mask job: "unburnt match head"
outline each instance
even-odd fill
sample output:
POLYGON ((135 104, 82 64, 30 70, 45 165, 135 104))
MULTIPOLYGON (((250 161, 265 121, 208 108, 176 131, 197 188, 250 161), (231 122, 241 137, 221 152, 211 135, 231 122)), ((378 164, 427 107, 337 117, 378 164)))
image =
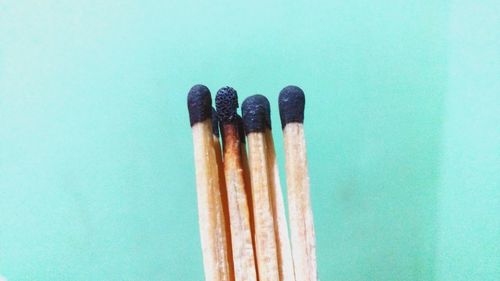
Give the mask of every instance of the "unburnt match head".
POLYGON ((253 132, 263 132, 265 129, 270 128, 270 105, 268 100, 265 96, 261 95, 254 95, 245 99, 242 105, 242 116, 246 135, 253 132))
POLYGON ((191 126, 197 123, 202 122, 210 118, 212 114, 212 108, 211 104, 212 102, 211 98, 211 94, 209 90, 206 86, 198 84, 198 85, 193 86, 190 90, 188 94, 187 104, 189 112, 190 122, 191 126))
POLYGON ((304 113, 305 99, 304 92, 299 87, 295 86, 287 86, 280 92, 279 99, 279 107, 281 123, 283 129, 288 123, 292 123, 296 122, 299 123, 303 123, 304 117, 304 113))
POLYGON ((238 104, 238 98, 236 90, 230 87, 222 87, 217 93, 215 100, 219 121, 223 124, 234 123, 236 120, 238 104))
POLYGON ((265 124, 267 129, 271 129, 271 118, 270 114, 271 114, 270 108, 270 104, 268 99, 264 96, 263 95, 265 102, 264 100, 265 114, 265 124))
POLYGON ((212 107, 212 127, 213 135, 217 137, 219 137, 219 120, 218 115, 215 109, 215 108, 212 107))

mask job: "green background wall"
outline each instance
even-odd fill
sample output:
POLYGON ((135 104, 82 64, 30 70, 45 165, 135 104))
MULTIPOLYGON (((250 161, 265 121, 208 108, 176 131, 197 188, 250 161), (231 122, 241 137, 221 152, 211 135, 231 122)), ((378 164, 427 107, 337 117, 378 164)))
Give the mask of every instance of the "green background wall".
POLYGON ((214 91, 228 84, 238 89, 241 99, 256 92, 267 95, 271 100, 279 160, 283 167, 282 134, 278 129, 277 94, 287 84, 299 84, 307 93, 306 127, 321 280, 479 280, 500 280, 500 57, 500 6, 497 1, 360 1, 255 1, 251 2, 217 1, 0 1, 0 274, 11 280, 203 280, 198 230, 191 135, 186 108, 186 93, 193 84, 204 83, 214 91))
POLYGON ((500 280, 500 52, 500 3, 495 1, 479 3, 470 2, 455 2, 451 7, 449 37, 450 38, 446 108, 443 121, 444 125, 442 147, 440 186, 438 192, 439 203, 438 214, 439 229, 437 237, 436 262, 437 260, 436 280, 463 281, 470 280, 493 281, 500 280))

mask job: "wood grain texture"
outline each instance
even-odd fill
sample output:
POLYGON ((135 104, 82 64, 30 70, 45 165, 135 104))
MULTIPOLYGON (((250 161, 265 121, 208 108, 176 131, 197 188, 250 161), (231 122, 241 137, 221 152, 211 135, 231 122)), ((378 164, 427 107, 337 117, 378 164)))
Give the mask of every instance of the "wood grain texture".
POLYGON ((288 195, 289 215, 292 249, 296 280, 299 281, 317 281, 316 246, 313 219, 310 196, 310 188, 306 155, 306 149, 303 124, 299 123, 288 123, 283 130, 284 136, 284 140, 286 163, 286 176, 288 195))
POLYGON ((224 146, 224 171, 229 208, 231 235, 233 257, 235 277, 235 281, 253 281, 257 280, 257 273, 255 263, 254 249, 253 245, 249 211, 243 171, 243 166, 241 157, 240 138, 236 127, 230 123, 224 126, 223 142, 224 146))
POLYGON ((205 276, 205 281, 229 281, 234 280, 231 275, 230 264, 228 254, 229 245, 226 235, 225 224, 220 189, 219 175, 212 133, 211 120, 196 123, 192 127, 196 176, 196 183, 198 202, 199 224, 205 276))
POLYGON ((275 281, 280 280, 279 273, 276 239, 276 235, 274 225, 272 201, 270 194, 270 181, 267 170, 266 143, 266 139, 264 133, 255 133, 247 134, 248 146, 248 155, 254 212, 255 232, 255 242, 257 257, 258 275, 260 281, 275 281))
POLYGON ((230 223, 230 219, 228 197, 227 188, 225 179, 224 170, 223 158, 221 148, 221 143, 218 135, 213 134, 213 141, 214 149, 216 157, 217 167, 219 178, 222 207, 224 217, 226 237, 228 246, 228 258, 229 264, 230 276, 234 281, 234 262, 232 248, 232 240, 230 223))
POLYGON ((280 275, 280 280, 294 281, 295 279, 294 269, 289 236, 282 191, 281 186, 278 166, 272 133, 272 130, 266 129, 265 134, 267 149, 268 173, 270 180, 270 191, 273 208, 273 214, 275 226, 277 250, 280 275))

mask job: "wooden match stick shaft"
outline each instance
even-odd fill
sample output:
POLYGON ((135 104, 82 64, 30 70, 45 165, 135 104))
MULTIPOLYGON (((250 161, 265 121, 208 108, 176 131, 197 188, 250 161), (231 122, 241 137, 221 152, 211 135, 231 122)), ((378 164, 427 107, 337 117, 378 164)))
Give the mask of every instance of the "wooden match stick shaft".
POLYGON ((250 224, 250 217, 243 173, 243 168, 241 158, 240 137, 237 128, 234 124, 225 124, 223 128, 224 158, 224 171, 227 189, 229 208, 232 244, 235 278, 236 281, 253 281, 257 280, 257 276, 250 224))
POLYGON ((297 281, 317 281, 316 253, 316 246, 313 219, 310 196, 310 188, 306 156, 306 150, 303 126, 301 123, 288 123, 284 129, 284 143, 285 149, 289 212, 293 257, 297 281))
POLYGON ((267 147, 268 172, 270 179, 270 186, 271 199, 273 203, 273 213, 275 226, 278 260, 281 280, 293 281, 295 278, 293 262, 289 237, 282 191, 280 181, 279 172, 273 138, 271 129, 265 129, 265 135, 267 147))
POLYGON ((212 130, 212 102, 210 90, 205 85, 195 85, 189 90, 187 101, 190 123, 192 129, 193 139, 198 209, 200 234, 203 257, 203 261, 206 281, 233 281, 234 279, 231 269, 231 262, 229 258, 229 251, 230 247, 227 236, 225 219, 223 209, 219 172, 214 141, 215 130, 212 130))
POLYGON ((238 126, 240 137, 240 142, 241 158, 242 162, 244 179, 245 183, 245 191, 247 198, 248 207, 249 213, 251 234, 253 247, 254 251, 255 265, 258 273, 258 268, 256 259, 257 255, 256 256, 255 237, 255 230, 254 217, 253 212, 254 212, 252 195, 250 175, 246 145, 246 138, 245 133, 243 127, 243 123, 242 119, 238 115, 239 119, 238 122, 238 126))
POLYGON ((251 189, 250 171, 249 168, 247 152, 246 148, 245 143, 240 143, 241 153, 241 157, 242 161, 244 178, 245 184, 245 191, 247 196, 247 200, 250 218, 250 223, 252 234, 252 239, 254 239, 254 229, 253 208, 253 203, 251 189))
POLYGON ((212 128, 211 119, 193 124, 192 127, 194 150, 199 217, 200 232, 206 281, 228 281, 232 280, 231 276, 228 253, 229 247, 226 235, 225 224, 220 189, 219 177, 212 133, 212 128))
MULTIPOLYGON (((228 247, 228 253, 229 267, 231 280, 234 280, 234 265, 232 247, 232 238, 231 233, 230 218, 228 198, 227 188, 225 179, 223 159, 221 149, 221 144, 218 135, 213 134, 213 140, 215 153, 217 162, 217 166, 219 177, 221 198, 222 208, 224 216, 225 228, 226 236, 228 247)), ((214 126, 213 121, 211 126, 214 126)))
POLYGON ((257 257, 258 275, 260 281, 275 281, 280 280, 277 251, 276 238, 273 215, 273 203, 270 196, 270 181, 268 174, 266 151, 266 139, 264 133, 256 132, 258 133, 251 133, 247 135, 248 147, 248 155, 251 180, 252 195, 254 211, 255 235, 255 242, 257 257))
POLYGON ((290 227, 293 259, 296 279, 298 281, 317 281, 316 248, 312 209, 311 206, 309 178, 307 165, 305 140, 303 123, 304 119, 305 97, 304 92, 298 86, 287 86, 280 92, 279 99, 279 108, 284 137, 284 141, 286 165, 286 178, 288 190, 288 198, 290 227))

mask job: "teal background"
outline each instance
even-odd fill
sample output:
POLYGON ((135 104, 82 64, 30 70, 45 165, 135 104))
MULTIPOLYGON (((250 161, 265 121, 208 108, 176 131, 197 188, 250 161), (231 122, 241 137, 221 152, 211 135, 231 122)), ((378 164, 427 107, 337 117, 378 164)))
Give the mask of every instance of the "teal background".
POLYGON ((203 280, 203 273, 198 231, 191 134, 186 107, 186 93, 193 84, 204 83, 214 92, 223 85, 233 85, 242 98, 255 93, 266 94, 271 100, 279 160, 283 168, 282 140, 277 112, 278 90, 291 83, 303 87, 307 96, 305 123, 317 238, 320 280, 387 280, 500 281, 500 6, 498 1, 249 1, 28 1, 0 1, 0 274, 11 280, 203 280))

